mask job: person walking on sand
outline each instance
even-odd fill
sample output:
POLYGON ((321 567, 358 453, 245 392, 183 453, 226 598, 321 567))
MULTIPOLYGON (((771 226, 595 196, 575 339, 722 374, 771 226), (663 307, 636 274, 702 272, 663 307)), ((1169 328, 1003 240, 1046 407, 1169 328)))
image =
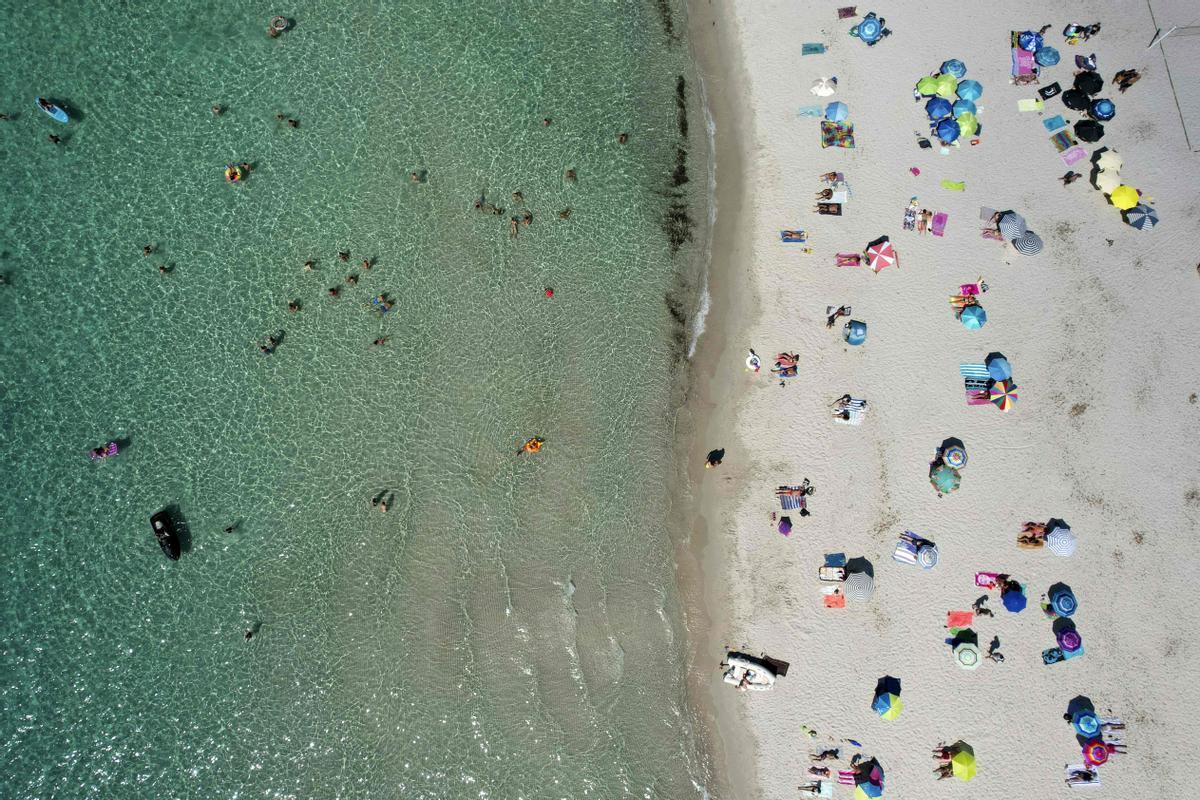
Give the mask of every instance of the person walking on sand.
POLYGON ((1060 178, 1064 186, 1068 186, 1082 176, 1080 174, 1073 171, 1069 171, 1062 176, 1060 178))

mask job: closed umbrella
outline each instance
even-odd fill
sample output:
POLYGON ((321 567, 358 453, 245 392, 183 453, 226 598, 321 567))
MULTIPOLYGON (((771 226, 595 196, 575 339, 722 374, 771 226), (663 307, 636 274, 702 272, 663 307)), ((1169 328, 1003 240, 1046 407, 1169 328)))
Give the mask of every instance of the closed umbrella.
POLYGON ((1026 233, 1027 229, 1027 224, 1024 218, 1012 210, 1001 213, 998 223, 999 230, 1006 240, 1011 240, 1026 233))
POLYGON ((1154 227, 1158 222, 1157 212, 1150 206, 1139 203, 1126 213, 1126 221, 1132 226, 1140 230, 1148 230, 1154 227))
POLYGON ((1091 143, 1098 141, 1104 136, 1105 130, 1103 125, 1093 119, 1083 119, 1078 121, 1074 125, 1074 131, 1077 137, 1082 141, 1091 143))
POLYGON ((917 92, 923 96, 931 96, 936 94, 937 90, 937 76, 927 75, 919 80, 916 85, 917 92))
POLYGON ((1114 206, 1121 210, 1127 210, 1131 209, 1138 204, 1139 196, 1136 189, 1127 185, 1120 185, 1110 193, 1110 200, 1114 206))
POLYGON ((1100 729, 1100 724, 1096 715, 1089 711, 1081 711, 1074 714, 1072 720, 1072 724, 1077 733, 1082 736, 1090 737, 1095 735, 1100 729))
POLYGON ((964 781, 969 781, 975 777, 977 771, 975 755, 972 748, 968 745, 961 741, 952 746, 953 754, 951 758, 952 771, 954 776, 964 781))
POLYGON ((961 132, 960 126, 956 120, 947 118, 939 121, 936 127, 936 135, 941 141, 949 143, 958 139, 961 132))
POLYGON ((951 115, 957 119, 965 113, 969 113, 973 115, 977 113, 977 109, 976 105, 973 101, 964 99, 958 99, 953 104, 951 115))
POLYGON ((1061 58, 1059 51, 1052 47, 1043 46, 1035 54, 1035 62, 1041 66, 1053 66, 1058 64, 1061 58))
POLYGON ((1096 178, 1095 183, 1096 187, 1105 193, 1110 194, 1121 185, 1121 179, 1119 173, 1115 170, 1103 170, 1096 178))
POLYGON ((867 264, 876 274, 888 266, 897 264, 898 257, 888 237, 883 236, 867 245, 866 252, 867 264))
POLYGON ((987 313, 981 305, 964 306, 960 315, 960 320, 964 327, 971 330, 977 330, 983 327, 987 320, 987 313))
POLYGON ((956 96, 958 81, 953 75, 946 73, 942 73, 936 78, 937 86, 936 94, 946 99, 951 100, 956 96))
POLYGON ((953 105, 950 101, 942 97, 933 97, 926 103, 925 108, 927 114, 930 120, 937 120, 951 115, 953 109, 953 105))
POLYGON ((953 469, 962 469, 967 463, 967 454, 964 447, 953 445, 944 450, 942 454, 942 462, 953 469))
POLYGON ((989 389, 989 400, 998 407, 1002 411, 1007 412, 1011 410, 1015 404, 1018 398, 1017 385, 1010 379, 995 382, 989 389))
POLYGON ((1058 584, 1050 595, 1049 599, 1051 608, 1058 616, 1070 618, 1077 609, 1077 600, 1071 590, 1064 585, 1058 584))
POLYGON ((939 560, 939 553, 935 544, 926 544, 917 549, 916 559, 918 564, 922 569, 927 570, 931 569, 936 566, 939 560))
POLYGON ((1002 593, 1001 599, 1004 606, 1009 612, 1018 613, 1026 608, 1027 604, 1027 599, 1023 591, 1019 589, 1011 589, 1002 593))
POLYGON ((1035 255, 1041 252, 1043 248, 1043 243, 1039 236, 1034 232, 1030 230, 1011 241, 1015 249, 1025 255, 1035 255))
POLYGON ((940 68, 940 72, 944 74, 951 74, 957 79, 961 79, 967 71, 965 65, 961 60, 955 59, 950 59, 943 62, 940 68))
POLYGON ((1090 98, 1086 93, 1078 89, 1071 89, 1064 92, 1062 96, 1063 103, 1067 108, 1078 111, 1082 111, 1088 108, 1090 104, 1090 98))
POLYGON ((848 115, 848 107, 844 102, 836 101, 828 104, 825 109, 825 118, 831 121, 838 122, 845 120, 848 115))
POLYGON ((986 368, 991 379, 995 381, 1002 381, 1010 378, 1012 374, 1011 367, 1007 359, 998 353, 988 355, 985 361, 986 368))
POLYGON ((978 646, 971 642, 962 642, 954 648, 954 655, 956 660, 960 667, 973 670, 978 667, 981 659, 981 655, 978 646))
POLYGON ((1123 160, 1117 151, 1107 148, 1100 154, 1095 163, 1102 170, 1110 170, 1119 171, 1123 166, 1123 160))
POLYGON ((1023 31, 1018 36, 1018 47, 1024 51, 1035 53, 1043 47, 1043 37, 1039 33, 1031 31, 1023 31))
POLYGON ((940 493, 947 493, 952 492, 958 489, 961 483, 961 477, 958 470, 943 464, 938 466, 931 473, 930 478, 932 486, 940 493))
POLYGON ((965 110, 963 113, 956 115, 955 120, 958 123, 961 136, 970 136, 975 134, 979 128, 979 124, 975 114, 965 110))
POLYGON ((956 88, 956 93, 959 98, 975 101, 982 95, 982 85, 977 81, 971 79, 967 79, 959 82, 956 88))
POLYGON ((1092 101, 1089 107, 1088 114, 1093 118, 1100 121, 1111 121, 1115 116, 1116 110, 1115 105, 1112 101, 1106 98, 1100 98, 1092 101))
POLYGON ((1075 552, 1077 543, 1076 538, 1068 526, 1056 526, 1046 534, 1045 541, 1046 547, 1054 554, 1061 557, 1069 557, 1075 552))
POLYGON ((874 591, 874 584, 873 579, 867 572, 855 572, 847 575, 843 587, 846 597, 854 600, 865 601, 870 599, 874 591))
POLYGON ((1094 95, 1100 92, 1104 87, 1104 80, 1096 71, 1083 71, 1076 75, 1073 84, 1074 88, 1088 95, 1094 95))

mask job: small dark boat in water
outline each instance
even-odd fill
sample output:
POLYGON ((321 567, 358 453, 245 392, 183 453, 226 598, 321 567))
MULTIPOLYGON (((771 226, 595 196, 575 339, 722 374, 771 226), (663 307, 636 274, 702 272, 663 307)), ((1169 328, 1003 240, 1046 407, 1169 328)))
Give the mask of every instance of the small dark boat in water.
POLYGON ((155 536, 165 555, 172 560, 178 560, 181 552, 180 539, 176 530, 174 521, 168 511, 164 509, 153 515, 150 519, 155 536))

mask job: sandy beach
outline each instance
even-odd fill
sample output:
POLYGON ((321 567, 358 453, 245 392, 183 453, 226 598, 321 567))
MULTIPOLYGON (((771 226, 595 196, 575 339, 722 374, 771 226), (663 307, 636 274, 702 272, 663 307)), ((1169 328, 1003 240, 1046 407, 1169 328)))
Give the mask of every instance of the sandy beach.
MULTIPOLYGON (((692 692, 712 710, 713 796, 791 798, 808 782, 809 753, 840 746, 842 770, 856 752, 877 759, 887 773, 885 796, 910 797, 927 790, 955 797, 1070 796, 1062 767, 1082 761, 1074 730, 1062 716, 1077 695, 1125 721, 1128 750, 1101 767, 1102 793, 1122 797, 1164 796, 1186 780, 1184 725, 1200 701, 1191 635, 1200 615, 1190 583, 1200 551, 1195 535, 1200 505, 1195 298, 1200 279, 1192 237, 1200 220, 1197 156, 1188 146, 1168 75, 1200 68, 1147 47, 1158 25, 1189 24, 1177 8, 1172 19, 1112 1, 1055 8, 1022 1, 953 10, 927 3, 858 8, 859 17, 838 21, 835 4, 733 0, 723 6, 693 2, 691 35, 716 127, 717 221, 713 236, 712 307, 696 354, 686 415, 693 524, 680 570, 695 583, 686 599, 694 662, 692 692), (1075 55, 1094 53, 1106 84, 1119 69, 1138 68, 1144 77, 1126 93, 1104 89, 1120 109, 1090 153, 1106 145, 1123 156, 1122 179, 1151 198, 1162 222, 1151 231, 1135 230, 1085 177, 1066 187, 1057 178, 1067 171, 1042 123, 1057 114, 1079 119, 1055 97, 1040 111, 1019 112, 1017 104, 1053 82, 1071 87, 1075 55), (978 146, 919 149, 915 132, 929 133, 922 103, 913 102, 914 83, 955 57, 981 85, 978 146), (946 612, 972 609, 976 572, 1006 573, 1024 585, 1029 607, 1010 614, 990 592, 992 616, 975 621, 981 650, 996 636, 1005 661, 962 670, 946 640, 946 612), (1008 357, 1021 393, 1013 411, 966 404, 959 364, 980 363, 992 351, 1008 357), (875 577, 873 598, 825 609, 817 570, 831 552, 869 560, 875 577), (1056 637, 1038 601, 1058 581, 1074 590, 1085 654, 1062 663, 1042 664, 1056 637), (771 691, 739 693, 722 682, 719 664, 726 644, 788 661, 792 666, 771 691), (1032 86, 1011 85, 1009 33, 1044 26, 1063 59, 1032 86), (980 207, 1018 210, 1046 244, 1036 256, 981 236, 980 207), (1079 539, 1073 557, 1016 546, 1023 522, 1066 520, 1079 539), (818 121, 799 109, 833 101, 847 103, 857 147, 821 149, 818 121), (969 454, 959 490, 939 498, 927 476, 939 443, 960 438, 969 454), (979 773, 971 782, 937 781, 930 749, 959 739, 974 747, 979 773), (817 490, 789 537, 776 532, 774 488, 809 479, 817 490), (900 264, 881 270, 835 266, 835 253, 857 252, 883 234, 895 245, 900 264), (947 297, 983 277, 987 325, 970 331, 956 319, 947 297), (941 562, 930 571, 892 560, 893 547, 906 529, 937 543, 941 562), (830 171, 843 172, 851 193, 841 216, 817 216, 814 195, 830 171), (870 707, 877 679, 900 677, 905 708, 897 720, 884 720, 870 707), (920 207, 948 215, 943 237, 903 229, 904 211, 914 196, 920 207), (841 305, 869 327, 865 345, 851 348, 840 335, 845 318, 826 328, 826 307, 841 305), (871 48, 847 33, 871 9, 885 17, 892 35, 871 48), (845 393, 869 401, 861 426, 834 424, 829 405, 845 393), (767 371, 779 352, 798 353, 799 375, 784 388, 767 371), (1080 46, 1063 43, 1063 26, 1101 21, 1102 31, 1080 46), (826 99, 809 93, 815 78, 837 76, 837 92, 826 99), (807 244, 781 244, 782 229, 804 229, 807 244), (718 469, 702 468, 712 448, 727 450, 718 469), (744 366, 749 347, 765 362, 757 375, 744 366), (826 53, 801 56, 804 42, 825 44, 826 53)), ((835 797, 853 797, 854 786, 833 786, 835 797)))

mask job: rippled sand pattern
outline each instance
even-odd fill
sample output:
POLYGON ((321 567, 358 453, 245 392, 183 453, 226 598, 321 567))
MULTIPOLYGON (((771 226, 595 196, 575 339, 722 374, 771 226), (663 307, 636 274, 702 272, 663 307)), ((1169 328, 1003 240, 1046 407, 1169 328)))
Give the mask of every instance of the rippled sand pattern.
POLYGON ((263 35, 270 12, 230 2, 94 3, 81 8, 0 1, 6 70, 0 76, 0 160, 9 186, 0 203, 0 402, 0 614, 0 765, 8 797, 535 798, 686 797, 697 774, 683 701, 669 551, 664 530, 673 326, 664 301, 683 256, 670 259, 661 224, 677 140, 674 79, 687 65, 683 45, 670 45, 654 3, 433 2, 288 8, 296 27, 274 41, 263 35), (179 563, 165 561, 150 535, 148 515, 176 503, 192 541, 179 563), (61 127, 33 107, 36 93, 65 100, 77 120, 61 127), (512 191, 521 191, 534 222, 509 239, 512 191), (86 449, 116 437, 129 443, 118 458, 90 464, 86 449), (244 184, 225 183, 223 165, 244 160, 256 166, 244 184), (278 329, 287 332, 275 355, 261 356, 256 344, 278 329), (396 495, 389 514, 373 511, 369 499, 385 488, 396 495), (470 209, 481 192, 507 212, 495 217, 470 209), (549 442, 538 457, 514 455, 532 434, 549 442), (368 307, 380 292, 396 300, 386 317, 368 307))

